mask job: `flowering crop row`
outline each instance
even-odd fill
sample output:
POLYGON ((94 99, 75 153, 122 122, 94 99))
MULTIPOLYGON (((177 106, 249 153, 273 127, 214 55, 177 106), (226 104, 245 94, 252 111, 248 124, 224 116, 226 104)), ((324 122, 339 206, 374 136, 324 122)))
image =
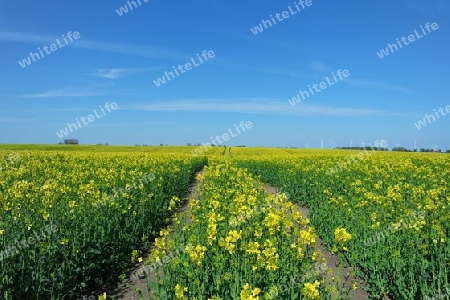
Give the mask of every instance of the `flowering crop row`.
MULTIPOLYGON (((116 280, 144 250, 148 249, 156 234, 167 223, 171 211, 177 203, 172 200, 185 197, 193 176, 206 162, 205 158, 195 158, 188 154, 172 155, 159 154, 113 153, 18 151, 21 159, 4 167, 0 174, 0 251, 7 251, 0 263, 0 299, 79 299, 93 290, 104 290, 108 283, 116 280), (37 233, 50 226, 57 229, 50 232, 43 238, 26 243, 26 247, 17 247, 21 241, 30 241, 37 233), (149 180, 146 174, 152 174, 149 180)), ((0 150, 0 161, 4 161, 9 153, 0 150)))
POLYGON ((320 151, 310 152, 288 151, 292 154, 275 153, 264 155, 249 155, 251 149, 235 151, 235 159, 240 167, 246 168, 266 182, 276 185, 294 201, 310 208, 311 223, 331 250, 339 253, 358 271, 358 275, 367 281, 369 295, 378 300, 386 295, 392 299, 421 299, 443 293, 450 288, 450 158, 444 155, 383 153, 375 153, 370 157, 336 174, 327 174, 327 170, 337 162, 349 156, 353 152, 335 151, 320 151), (342 247, 335 241, 336 227, 344 227, 353 236, 346 247, 342 247))
POLYGON ((205 172, 199 176, 200 182, 198 197, 191 200, 187 214, 189 222, 184 222, 185 216, 179 216, 174 226, 174 235, 169 234, 170 230, 162 230, 156 241, 156 248, 152 253, 147 263, 154 265, 176 249, 184 249, 160 266, 164 270, 158 274, 152 289, 159 299, 240 299, 244 300, 259 299, 327 299, 332 294, 338 294, 334 284, 325 282, 324 271, 317 270, 316 265, 324 262, 321 253, 316 247, 317 236, 313 227, 309 226, 309 220, 303 218, 296 205, 288 201, 285 195, 266 194, 261 184, 256 181, 245 171, 228 162, 216 162, 205 168, 205 172))

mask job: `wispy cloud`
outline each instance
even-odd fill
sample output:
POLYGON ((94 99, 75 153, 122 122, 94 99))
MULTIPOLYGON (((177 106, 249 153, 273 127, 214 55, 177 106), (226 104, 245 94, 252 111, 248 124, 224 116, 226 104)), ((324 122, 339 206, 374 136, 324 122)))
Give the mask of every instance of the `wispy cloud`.
POLYGON ((140 93, 132 92, 128 93, 123 91, 119 92, 111 91, 111 89, 105 90, 100 88, 110 87, 115 84, 110 83, 105 84, 98 84, 81 87, 65 87, 60 89, 52 90, 41 93, 21 95, 20 98, 60 98, 81 97, 108 96, 127 96, 146 95, 149 93, 140 93))
MULTIPOLYGON (((147 46, 128 44, 123 44, 99 41, 90 41, 85 38, 81 32, 81 38, 75 42, 74 42, 66 46, 82 49, 99 51, 113 53, 117 53, 156 58, 160 58, 174 60, 184 60, 191 56, 162 47, 147 46)), ((0 32, 0 40, 5 41, 31 43, 39 45, 37 46, 42 46, 42 44, 48 44, 55 43, 55 40, 61 35, 57 34, 53 36, 43 35, 36 35, 13 32, 0 32)))
POLYGON ((181 131, 188 132, 204 132, 205 130, 204 128, 200 129, 196 128, 192 128, 185 127, 181 128, 181 131))
POLYGON ((131 69, 121 68, 114 68, 112 69, 98 69, 91 73, 92 76, 97 77, 109 79, 117 79, 130 76, 134 74, 153 71, 157 69, 155 68, 131 69))
POLYGON ((33 119, 29 119, 13 118, 0 118, 0 123, 18 123, 29 122, 33 122, 37 120, 33 119))
POLYGON ((323 71, 327 69, 327 66, 321 62, 319 61, 311 61, 310 64, 311 69, 319 71, 323 71))
POLYGON ((354 108, 348 108, 300 104, 293 107, 286 101, 282 101, 275 99, 246 98, 240 99, 188 99, 176 101, 166 101, 150 104, 142 104, 121 106, 122 110, 157 111, 202 111, 248 113, 278 115, 291 115, 314 116, 320 115, 344 117, 355 116, 391 116, 399 114, 381 110, 377 110, 354 108))
POLYGON ((32 94, 22 95, 22 98, 49 98, 62 97, 60 98, 67 97, 82 97, 103 96, 108 96, 115 95, 110 93, 99 92, 80 90, 72 90, 60 89, 58 90, 54 90, 42 93, 32 94))
POLYGON ((366 88, 389 91, 404 92, 406 93, 411 92, 411 89, 403 87, 391 85, 389 84, 372 81, 369 81, 351 78, 346 78, 346 79, 342 81, 345 82, 350 85, 355 86, 366 88))
POLYGON ((26 109, 20 109, 4 110, 0 110, 0 113, 45 113, 66 112, 79 112, 90 111, 94 110, 92 108, 80 107, 64 107, 60 108, 49 108, 41 109, 43 108, 36 109, 32 108, 26 109))
MULTIPOLYGON (((309 70, 301 71, 296 71, 281 69, 259 68, 252 68, 252 70, 269 74, 274 74, 287 76, 295 78, 307 79, 311 80, 320 81, 324 81, 326 77, 331 75, 331 72, 334 72, 340 68, 332 68, 323 63, 319 61, 311 61, 309 64, 309 70)), ((373 80, 366 80, 350 77, 349 78, 345 78, 342 82, 352 86, 356 86, 365 88, 388 91, 404 92, 405 93, 413 91, 408 88, 375 81, 373 80)))

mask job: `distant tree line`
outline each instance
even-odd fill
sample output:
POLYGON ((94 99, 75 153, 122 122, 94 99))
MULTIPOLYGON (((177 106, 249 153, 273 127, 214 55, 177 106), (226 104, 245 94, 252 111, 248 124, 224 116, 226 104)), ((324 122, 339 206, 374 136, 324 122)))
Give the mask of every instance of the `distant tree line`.
POLYGON ((334 149, 349 150, 363 150, 380 151, 389 151, 389 149, 388 148, 380 147, 376 147, 366 146, 364 147, 337 147, 334 149))
MULTIPOLYGON (((436 152, 441 153, 442 151, 441 149, 437 149, 425 148, 420 148, 419 151, 416 149, 413 150, 405 148, 406 147, 396 147, 392 149, 392 151, 405 152, 436 152)), ((448 150, 444 153, 450 153, 450 150, 448 150)))

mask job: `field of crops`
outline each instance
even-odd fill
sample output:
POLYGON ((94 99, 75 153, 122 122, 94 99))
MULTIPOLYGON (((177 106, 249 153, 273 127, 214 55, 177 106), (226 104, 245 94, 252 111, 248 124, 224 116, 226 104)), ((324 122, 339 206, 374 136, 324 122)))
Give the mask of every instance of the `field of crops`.
MULTIPOLYGON (((0 298, 5 299, 79 299, 93 291, 105 291, 110 283, 127 276, 130 266, 142 261, 143 254, 155 243, 155 247, 146 263, 151 266, 159 265, 158 280, 148 286, 161 299, 345 299, 348 291, 340 289, 338 282, 327 280, 328 268, 322 268, 324 261, 316 243, 319 238, 344 263, 352 267, 356 275, 367 283, 365 288, 372 299, 412 299, 444 299, 450 297, 450 224, 450 156, 442 154, 400 154, 383 152, 365 153, 344 168, 342 162, 358 152, 352 151, 307 151, 288 149, 232 148, 232 154, 216 147, 198 158, 191 154, 194 147, 112 147, 68 148, 61 152, 56 146, 32 151, 30 147, 9 146, 0 149, 0 265, 0 298), (186 213, 189 219, 177 214, 173 221, 170 217, 182 204, 196 173, 203 168, 196 197, 190 201, 186 213), (264 191, 263 182, 278 187, 281 193, 273 196, 264 191), (310 208, 310 219, 305 219, 299 212, 299 206, 310 208)), ((109 296, 101 293, 100 300, 109 296)))
POLYGON ((3 167, 0 176, 0 206, 2 211, 0 218, 0 299, 79 299, 90 290, 102 289, 108 282, 116 280, 139 256, 142 251, 147 250, 160 228, 166 224, 171 209, 175 210, 176 200, 185 196, 193 176, 205 163, 204 159, 181 154, 176 157, 165 154, 152 155, 144 154, 77 153, 21 151, 12 156, 9 151, 1 151, 0 157, 3 167))
POLYGON ((450 243, 449 239, 450 227, 450 157, 445 155, 433 155, 382 153, 373 153, 361 161, 342 171, 329 175, 326 171, 347 158, 351 152, 329 153, 309 153, 303 155, 278 156, 271 159, 264 157, 253 158, 242 155, 238 160, 238 165, 249 169, 255 174, 260 175, 262 180, 278 186, 289 195, 290 200, 311 208, 311 223, 332 251, 337 252, 342 256, 358 271, 358 275, 367 281, 369 294, 377 300, 387 294, 392 299, 421 299, 438 295, 450 296, 450 243), (334 234, 337 227, 344 227, 352 236, 346 249, 341 249, 334 239, 334 234))

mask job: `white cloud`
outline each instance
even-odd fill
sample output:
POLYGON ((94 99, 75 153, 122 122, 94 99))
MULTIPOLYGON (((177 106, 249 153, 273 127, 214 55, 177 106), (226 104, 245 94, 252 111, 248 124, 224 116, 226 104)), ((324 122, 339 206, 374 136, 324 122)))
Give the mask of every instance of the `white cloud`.
POLYGON ((30 122, 37 121, 34 119, 28 119, 12 118, 0 118, 0 123, 17 123, 30 122))
MULTIPOLYGON (((83 37, 83 33, 80 33, 81 36, 79 40, 74 41, 66 46, 82 49, 93 50, 105 52, 126 54, 154 58, 161 58, 173 60, 184 60, 189 58, 190 56, 182 53, 173 51, 169 49, 161 47, 148 46, 125 44, 121 44, 108 42, 92 41, 87 40, 83 37)), ((53 36, 34 35, 14 32, 0 32, 0 40, 5 41, 31 43, 37 44, 41 47, 43 43, 48 45, 54 43, 60 35, 56 34, 53 36)))
POLYGON ((135 69, 128 69, 124 68, 122 69, 118 68, 114 69, 115 68, 111 69, 99 69, 94 71, 91 75, 97 77, 109 79, 116 79, 125 77, 130 76, 134 74, 151 71, 155 70, 156 68, 135 69))
MULTIPOLYGON (((331 72, 338 70, 330 68, 321 62, 315 61, 310 64, 311 69, 313 69, 317 72, 313 74, 313 73, 305 71, 294 71, 279 69, 270 69, 266 68, 260 69, 252 69, 252 70, 265 73, 283 75, 295 78, 307 79, 316 81, 316 83, 324 81, 326 77, 332 78, 331 72), (318 72, 320 70, 321 68, 321 72, 318 72)), ((365 88, 388 91, 405 92, 411 92, 410 88, 393 85, 388 84, 371 80, 365 80, 354 78, 350 76, 350 77, 342 80, 342 82, 350 85, 365 88)))
POLYGON ((82 87, 67 87, 59 89, 47 91, 47 92, 32 94, 21 95, 20 98, 54 98, 83 97, 106 96, 121 96, 144 95, 141 93, 133 93, 115 92, 108 89, 107 91, 103 91, 97 90, 100 88, 113 86, 114 84, 109 83, 107 84, 99 84, 82 87))
POLYGON ((275 99, 246 98, 240 99, 188 99, 176 101, 166 101, 150 104, 125 105, 120 108, 124 110, 155 111, 202 111, 248 113, 278 115, 293 115, 312 116, 316 115, 337 116, 345 117, 346 116, 376 116, 399 115, 388 111, 354 108, 348 108, 299 104, 293 107, 286 101, 283 102, 275 99))
POLYGON ((45 98, 66 97, 82 97, 103 96, 108 96, 115 95, 110 93, 110 94, 99 92, 88 91, 82 90, 70 90, 61 89, 57 90, 54 90, 42 93, 34 94, 30 94, 24 95, 21 97, 26 98, 45 98))
POLYGON ((319 71, 323 71, 328 69, 328 67, 326 65, 319 61, 313 61, 310 63, 310 67, 314 70, 319 71))
POLYGON ((410 89, 405 87, 395 86, 383 83, 372 81, 364 81, 366 80, 355 79, 350 77, 343 80, 343 82, 345 82, 351 85, 361 87, 387 91, 406 92, 411 92, 411 90, 410 89))

